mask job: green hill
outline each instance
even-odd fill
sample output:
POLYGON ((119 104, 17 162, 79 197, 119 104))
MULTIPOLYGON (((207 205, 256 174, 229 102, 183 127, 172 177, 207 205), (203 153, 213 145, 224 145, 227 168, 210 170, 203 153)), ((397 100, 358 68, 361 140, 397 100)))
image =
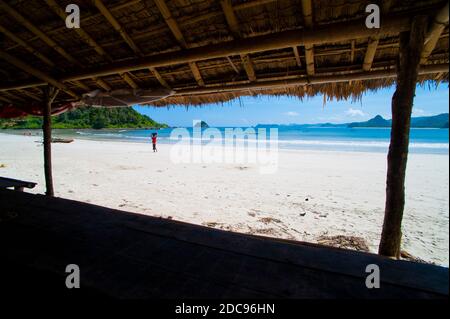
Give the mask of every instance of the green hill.
MULTIPOLYGON (((157 122, 145 115, 140 114, 131 107, 121 108, 89 108, 81 108, 52 117, 52 128, 58 129, 73 128, 79 129, 86 128, 96 129, 109 128, 163 128, 169 126, 157 122)), ((8 120, 0 119, 0 128, 21 129, 38 129, 42 127, 42 117, 29 116, 23 118, 8 120)))

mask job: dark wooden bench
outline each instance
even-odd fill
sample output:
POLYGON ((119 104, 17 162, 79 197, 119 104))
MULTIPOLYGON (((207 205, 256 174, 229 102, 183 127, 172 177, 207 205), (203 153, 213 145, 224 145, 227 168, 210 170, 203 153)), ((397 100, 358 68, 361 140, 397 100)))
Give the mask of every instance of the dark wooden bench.
POLYGON ((17 191, 23 191, 25 187, 26 188, 32 189, 33 188, 37 185, 37 183, 19 180, 2 177, 0 177, 0 189, 12 188, 17 191))

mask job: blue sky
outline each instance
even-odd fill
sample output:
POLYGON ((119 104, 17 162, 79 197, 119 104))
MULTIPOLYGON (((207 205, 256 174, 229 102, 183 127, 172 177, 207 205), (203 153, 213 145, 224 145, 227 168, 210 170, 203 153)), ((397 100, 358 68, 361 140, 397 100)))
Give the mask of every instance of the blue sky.
MULTIPOLYGON (((296 123, 300 124, 329 122, 336 123, 342 123, 367 120, 379 114, 386 118, 391 118, 391 99, 395 88, 381 90, 375 93, 368 93, 364 95, 361 102, 341 101, 328 102, 323 107, 323 97, 319 96, 301 101, 295 98, 281 97, 247 97, 227 103, 207 105, 201 107, 191 107, 187 108, 178 106, 167 108, 156 108, 136 106, 134 108, 141 113, 145 114, 159 122, 166 123, 172 126, 192 126, 192 120, 203 120, 211 126, 250 126, 258 124, 285 124, 296 123)), ((447 84, 441 84, 438 89, 417 86, 413 116, 426 116, 449 112, 449 89, 447 84)))

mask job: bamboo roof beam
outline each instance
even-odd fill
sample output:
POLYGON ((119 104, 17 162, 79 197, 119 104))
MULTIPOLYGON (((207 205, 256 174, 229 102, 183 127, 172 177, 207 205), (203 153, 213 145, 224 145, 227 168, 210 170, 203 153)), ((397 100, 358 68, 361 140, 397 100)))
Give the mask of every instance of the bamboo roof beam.
POLYGON ((14 34, 4 27, 4 26, 0 25, 0 32, 4 34, 13 41, 17 43, 19 45, 23 47, 32 54, 48 65, 54 67, 55 65, 51 60, 33 48, 33 47, 28 44, 23 40, 14 34))
MULTIPOLYGON (((29 45, 24 41, 15 35, 4 27, 0 25, 0 32, 1 32, 31 53, 48 65, 52 67, 55 67, 55 65, 51 60, 29 45)), ((89 88, 84 84, 80 81, 74 81, 74 84, 82 88, 82 89, 89 90, 89 88)), ((27 91, 22 91, 25 92, 27 91)))
MULTIPOLYGON (((312 1, 310 0, 302 0, 301 2, 304 21, 305 23, 305 27, 308 29, 312 29, 313 25, 313 20, 312 1)), ((310 76, 315 74, 314 51, 314 45, 312 44, 308 44, 306 45, 305 46, 305 55, 307 74, 310 76)))
POLYGON ((28 90, 18 90, 19 93, 20 91, 20 93, 25 95, 33 99, 33 100, 41 102, 42 100, 42 98, 37 95, 27 91, 28 90))
MULTIPOLYGON (((34 34, 40 39, 60 54, 70 62, 78 66, 81 66, 80 62, 79 62, 73 57, 69 54, 61 47, 27 19, 21 15, 18 11, 11 7, 2 0, 0 0, 0 7, 17 20, 21 24, 34 34)), ((46 57, 41 54, 26 43, 18 37, 13 34, 9 32, 3 27, 2 31, 8 36, 20 45, 39 58, 47 64, 53 67, 56 65, 46 57)), ((83 89, 84 85, 79 81, 74 83, 83 89)))
POLYGON ((107 91, 111 91, 112 89, 110 85, 102 79, 97 77, 94 77, 93 80, 97 85, 98 86, 102 88, 107 91))
POLYGON ((162 86, 166 88, 171 89, 170 85, 167 82, 157 70, 155 67, 150 67, 149 69, 162 86))
POLYGON ((0 0, 0 8, 2 9, 15 19, 22 25, 25 27, 48 45, 73 64, 79 66, 82 64, 79 62, 54 41, 50 38, 42 31, 17 11, 2 0, 0 0))
MULTIPOLYGON (((162 86, 166 88, 171 89, 171 87, 168 83, 159 72, 155 67, 150 67, 149 70, 162 86)), ((150 15, 151 15, 148 11, 147 9, 147 13, 150 15)), ((164 29, 167 27, 165 24, 164 29)))
MULTIPOLYGON (((189 48, 184 37, 176 21, 173 17, 167 5, 164 0, 154 0, 154 1, 165 21, 172 33, 175 38, 183 49, 189 48)), ((199 69, 196 62, 189 62, 189 66, 199 86, 204 86, 205 84, 199 69)))
MULTIPOLYGON (((221 0, 220 4, 224 13, 227 23, 233 35, 233 37, 239 39, 241 37, 238 20, 232 5, 231 0, 221 0)), ((240 55, 245 70, 247 75, 250 82, 256 81, 256 76, 252 60, 248 54, 240 55)))
MULTIPOLYGON (((370 71, 374 60, 379 43, 380 37, 378 36, 374 36, 370 38, 369 37, 368 46, 365 55, 363 65, 363 67, 362 67, 364 71, 370 71)), ((389 11, 392 6, 393 0, 387 0, 382 2, 382 12, 385 13, 389 12, 389 11)))
MULTIPOLYGON (((281 88, 292 87, 315 84, 341 83, 351 81, 360 81, 391 78, 396 78, 397 74, 393 68, 392 70, 386 70, 354 73, 348 74, 324 76, 314 75, 316 76, 290 79, 266 80, 250 83, 223 85, 218 85, 209 87, 182 89, 176 89, 175 96, 206 94, 255 90, 261 90, 281 88)), ((424 66, 419 69, 419 75, 432 74, 442 72, 448 72, 449 64, 443 64, 441 65, 430 65, 424 66)))
POLYGON ((0 57, 9 63, 26 72, 34 76, 39 79, 44 81, 64 91, 73 97, 78 97, 78 95, 66 87, 66 85, 58 81, 50 76, 39 70, 29 65, 15 57, 4 51, 0 49, 0 57))
POLYGON ((93 0, 94 4, 104 17, 113 27, 121 36, 128 45, 136 55, 141 56, 142 54, 140 50, 129 35, 115 18, 109 10, 103 3, 101 0, 93 0))
POLYGON ((5 96, 0 95, 0 101, 6 102, 7 103, 12 104, 13 102, 7 98, 3 97, 5 96))
MULTIPOLYGON (((80 38, 96 51, 99 55, 111 61, 110 57, 108 55, 104 49, 99 45, 97 43, 93 38, 80 27, 81 28, 74 28, 73 30, 78 34, 80 38)), ((44 0, 47 4, 61 19, 65 21, 67 16, 67 14, 58 4, 55 0, 44 0)))
MULTIPOLYGON (((395 36, 402 32, 410 30, 410 17, 406 15, 400 15, 385 19, 380 29, 373 29, 361 28, 361 20, 337 24, 331 30, 328 26, 317 27, 313 30, 288 30, 273 34, 269 34, 204 46, 177 51, 158 54, 137 59, 111 63, 111 64, 90 69, 62 75, 58 80, 65 81, 88 79, 95 77, 112 75, 117 73, 141 70, 153 67, 162 67, 220 58, 233 55, 254 53, 288 48, 310 44, 321 45, 333 42, 342 42, 366 38, 379 34, 387 36, 395 36)), ((28 83, 24 83, 5 86, 0 89, 22 88, 42 85, 42 82, 30 81, 28 83)))
POLYGON ((14 104, 14 101, 18 101, 22 103, 25 102, 23 99, 18 96, 16 95, 18 94, 13 94, 10 92, 4 92, 4 95, 5 93, 10 100, 11 98, 14 104))
POLYGON ((439 40, 441 35, 449 23, 449 1, 440 11, 439 11, 429 29, 426 36, 425 41, 425 45, 422 52, 421 57, 421 64, 424 64, 435 48, 439 40))
POLYGON ((77 81, 72 81, 73 84, 77 86, 86 91, 90 91, 90 88, 86 85, 80 81, 76 80, 77 81))
POLYGON ((240 73, 238 69, 234 63, 228 55, 226 58, 228 62, 232 67, 234 71, 238 74, 240 73))
MULTIPOLYGON (((23 47, 42 61, 48 65, 52 67, 55 67, 55 65, 51 60, 29 45, 24 41, 18 37, 1 25, 0 26, 0 32, 1 32, 14 41, 23 47)), ((74 84, 84 89, 90 89, 80 81, 74 81, 74 84)))
MULTIPOLYGON (((142 0, 130 0, 119 4, 110 8, 111 11, 118 11, 126 8, 140 2, 142 0)), ((102 16, 101 13, 96 14, 86 15, 81 15, 80 18, 80 24, 83 24, 93 19, 96 19, 102 16)), ((51 34, 56 33, 67 28, 64 24, 63 26, 59 26, 48 31, 47 30, 47 34, 51 34)), ((9 47, 4 51, 8 51, 17 47, 17 45, 9 47)), ((39 37, 35 36, 29 40, 30 42, 39 39, 39 37)))
POLYGON ((302 66, 300 54, 297 46, 294 46, 293 49, 294 54, 297 65, 301 68, 302 66))
MULTIPOLYGON (((119 23, 114 17, 110 11, 106 7, 101 0, 94 0, 93 2, 100 12, 113 27, 119 33, 135 54, 142 57, 142 53, 134 42, 119 23)), ((106 59, 110 62, 112 62, 112 59, 96 41, 87 33, 81 28, 75 28, 76 31, 84 41, 90 45, 97 53, 106 59)), ((129 74, 123 73, 119 74, 122 78, 128 85, 134 89, 138 89, 138 86, 129 74)), ((61 18, 65 19, 64 11, 60 8, 54 0, 45 0, 57 13, 61 18)))

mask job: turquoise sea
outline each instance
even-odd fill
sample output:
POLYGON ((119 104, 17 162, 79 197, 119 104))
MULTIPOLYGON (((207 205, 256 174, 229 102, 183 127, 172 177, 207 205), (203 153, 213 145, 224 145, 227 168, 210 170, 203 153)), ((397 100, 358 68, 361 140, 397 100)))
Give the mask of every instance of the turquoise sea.
MULTIPOLYGON (((330 128, 314 127, 280 126, 278 130, 278 148, 283 149, 297 149, 339 151, 378 152, 387 152, 389 144, 390 134, 390 128, 358 128, 336 127, 330 128)), ((139 129, 78 130, 54 130, 54 136, 71 136, 76 138, 96 140, 113 140, 117 141, 150 143, 150 135, 154 132, 158 132, 158 143, 167 144, 179 143, 179 139, 176 134, 172 134, 173 128, 157 130, 139 129)), ((449 154, 449 129, 420 129, 412 128, 410 138, 410 152, 415 153, 438 154, 449 154)), ((185 128, 184 132, 190 134, 194 141, 199 141, 203 144, 212 143, 211 139, 205 136, 201 138, 194 136, 192 128, 185 128)), ((250 133, 243 138, 247 139, 258 138, 261 132, 254 128, 250 128, 250 133)), ((216 133, 220 132, 225 139, 225 128, 217 128, 216 133)), ((267 129, 265 137, 269 137, 269 130, 267 129)), ((234 137, 235 142, 242 137, 234 137)), ((222 139, 217 141, 225 143, 222 139)))

